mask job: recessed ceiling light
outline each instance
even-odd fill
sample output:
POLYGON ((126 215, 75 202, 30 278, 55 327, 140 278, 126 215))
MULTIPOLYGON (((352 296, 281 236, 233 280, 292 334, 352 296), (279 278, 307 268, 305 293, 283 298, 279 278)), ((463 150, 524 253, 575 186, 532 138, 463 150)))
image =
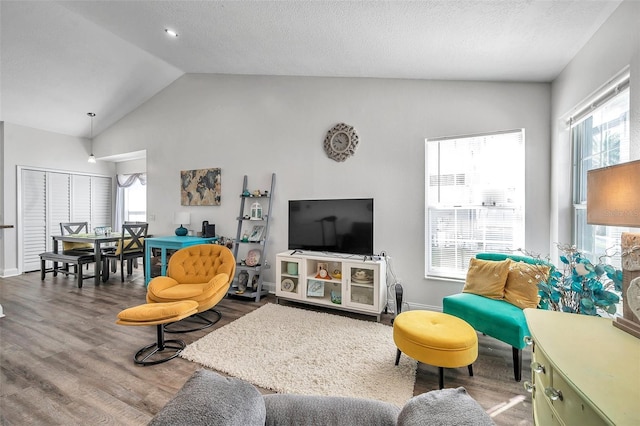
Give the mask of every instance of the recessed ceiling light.
POLYGON ((169 35, 173 37, 178 37, 178 34, 173 30, 169 29, 165 29, 165 32, 169 35))

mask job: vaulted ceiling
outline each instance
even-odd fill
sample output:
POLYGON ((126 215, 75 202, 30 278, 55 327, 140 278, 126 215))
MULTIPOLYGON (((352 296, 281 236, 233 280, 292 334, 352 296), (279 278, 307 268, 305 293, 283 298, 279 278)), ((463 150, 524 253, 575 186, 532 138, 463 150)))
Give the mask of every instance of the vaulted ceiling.
POLYGON ((621 0, 484 0, 362 1, 2 1, 0 5, 0 120, 63 134, 89 137, 90 122, 86 112, 96 112, 94 135, 116 122, 185 73, 388 78, 551 82, 616 8, 621 0), (164 31, 169 27, 180 35, 174 39, 164 31))

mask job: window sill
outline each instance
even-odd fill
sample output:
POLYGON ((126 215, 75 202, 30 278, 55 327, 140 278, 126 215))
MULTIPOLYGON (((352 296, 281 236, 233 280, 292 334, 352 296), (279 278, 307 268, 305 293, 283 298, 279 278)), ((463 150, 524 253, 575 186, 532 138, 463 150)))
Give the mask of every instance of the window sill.
POLYGON ((424 278, 427 280, 431 281, 435 281, 448 282, 459 284, 464 284, 465 280, 464 278, 449 277, 435 276, 425 276, 424 278))

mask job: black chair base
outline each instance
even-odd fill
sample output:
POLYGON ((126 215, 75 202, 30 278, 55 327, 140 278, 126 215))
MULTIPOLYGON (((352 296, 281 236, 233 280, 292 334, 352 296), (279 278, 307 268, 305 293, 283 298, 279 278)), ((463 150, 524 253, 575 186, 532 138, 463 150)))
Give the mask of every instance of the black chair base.
MULTIPOLYGON (((439 389, 443 389, 444 387, 444 367, 438 367, 439 375, 439 389)), ((397 350, 395 363, 396 367, 399 363, 400 357, 402 352, 398 348, 397 350)), ((472 363, 471 365, 470 363, 467 367, 468 368, 469 376, 473 377, 474 376, 472 363)))
POLYGON ((222 318, 222 314, 218 310, 212 309, 208 309, 210 310, 195 314, 180 321, 174 323, 164 324, 164 331, 167 333, 187 333, 206 329, 214 325, 222 318), (204 312, 212 312, 217 315, 213 321, 203 316, 204 312), (188 324, 199 324, 198 326, 190 328, 188 324))
POLYGON ((157 342, 151 344, 144 347, 137 352, 134 357, 135 364, 145 366, 160 364, 177 357, 186 346, 185 342, 181 340, 165 340, 163 326, 162 324, 157 324, 157 342), (161 357, 154 357, 158 354, 161 357))

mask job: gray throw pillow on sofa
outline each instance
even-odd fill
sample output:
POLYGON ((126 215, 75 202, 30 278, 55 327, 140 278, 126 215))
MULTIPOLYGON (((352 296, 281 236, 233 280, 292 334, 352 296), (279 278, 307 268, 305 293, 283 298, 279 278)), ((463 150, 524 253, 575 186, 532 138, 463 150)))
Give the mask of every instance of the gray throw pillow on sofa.
POLYGON ((464 425, 483 426, 494 426, 495 424, 490 417, 476 401, 468 395, 463 386, 455 389, 445 389, 428 392, 414 397, 405 404, 398 418, 397 426, 415 426, 427 424, 431 426, 460 426, 464 425))
POLYGON ((259 391, 252 385, 237 378, 225 377, 208 370, 201 369, 194 372, 177 394, 156 414, 148 426, 181 426, 212 425, 241 426, 264 425, 266 413, 264 401, 259 391))
POLYGON ((266 426, 316 426, 320 425, 343 426, 395 426, 400 409, 394 405, 385 402, 365 399, 333 396, 314 396, 291 394, 271 394, 263 396, 266 407, 266 426))

